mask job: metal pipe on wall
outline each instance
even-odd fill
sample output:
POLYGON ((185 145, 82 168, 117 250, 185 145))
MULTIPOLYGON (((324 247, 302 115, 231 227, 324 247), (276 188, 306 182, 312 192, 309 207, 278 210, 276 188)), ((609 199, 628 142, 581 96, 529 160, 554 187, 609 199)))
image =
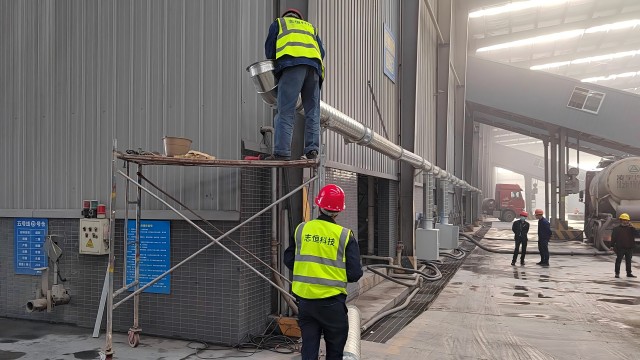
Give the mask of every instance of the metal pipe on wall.
MULTIPOLYGON (((403 161, 414 167, 431 173, 440 179, 446 179, 456 186, 480 193, 481 191, 433 164, 420 156, 404 149, 383 137, 364 125, 325 103, 321 100, 320 107, 320 120, 321 126, 330 129, 344 137, 347 142, 351 142, 368 147, 393 159, 403 161)), ((253 81, 257 91, 268 106, 275 106, 276 101, 277 85, 273 73, 274 67, 271 59, 251 64, 247 69, 253 81)))

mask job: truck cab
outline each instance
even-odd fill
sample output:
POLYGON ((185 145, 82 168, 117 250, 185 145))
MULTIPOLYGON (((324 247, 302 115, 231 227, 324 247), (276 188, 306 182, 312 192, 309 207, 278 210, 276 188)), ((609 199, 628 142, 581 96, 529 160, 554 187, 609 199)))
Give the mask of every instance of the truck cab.
POLYGON ((525 200, 522 192, 522 188, 517 184, 496 184, 495 189, 495 199, 485 199, 482 205, 484 213, 498 218, 502 221, 511 222, 516 218, 516 215, 523 211, 525 207, 525 200))

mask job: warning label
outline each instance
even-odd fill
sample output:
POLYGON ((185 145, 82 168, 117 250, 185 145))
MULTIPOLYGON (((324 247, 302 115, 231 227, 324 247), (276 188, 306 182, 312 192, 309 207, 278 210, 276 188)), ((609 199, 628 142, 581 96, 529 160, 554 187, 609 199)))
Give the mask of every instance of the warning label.
POLYGON ((94 248, 94 245, 91 239, 90 238, 86 244, 86 247, 89 248, 94 248))

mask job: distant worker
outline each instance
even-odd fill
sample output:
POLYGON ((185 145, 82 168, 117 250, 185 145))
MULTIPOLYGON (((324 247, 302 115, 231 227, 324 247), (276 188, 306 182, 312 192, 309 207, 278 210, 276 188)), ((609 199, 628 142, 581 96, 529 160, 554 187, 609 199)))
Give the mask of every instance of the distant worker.
POLYGON ((273 155, 261 157, 266 160, 289 160, 291 156, 291 146, 293 130, 296 114, 296 103, 300 94, 305 115, 304 150, 302 159, 315 159, 319 153, 320 133, 320 91, 324 77, 324 69, 323 60, 325 53, 322 43, 315 27, 304 19, 301 12, 296 9, 288 9, 271 24, 265 44, 265 54, 267 58, 275 60, 275 75, 278 79, 278 90, 277 101, 278 113, 275 120, 274 146, 273 155))
POLYGON ((511 265, 514 267, 518 256, 520 246, 522 246, 522 251, 520 257, 520 264, 524 266, 524 260, 526 255, 527 241, 528 241, 527 236, 529 230, 530 224, 526 220, 529 214, 525 211, 520 212, 520 218, 513 223, 512 228, 513 233, 514 231, 515 246, 512 260, 511 265))
POLYGON ((627 277, 635 278, 636 276, 632 274, 632 269, 631 264, 632 256, 635 245, 635 229, 630 222, 630 217, 627 213, 623 213, 619 216, 620 224, 614 228, 611 237, 611 250, 615 252, 617 256, 615 263, 615 277, 619 279, 620 268, 623 256, 625 259, 627 277))
POLYGON ((549 221, 543 216, 544 213, 542 209, 536 209, 534 213, 536 218, 538 219, 538 247, 541 258, 541 261, 535 264, 545 266, 549 266, 549 255, 548 244, 552 234, 549 221))
POLYGON ((335 184, 328 184, 320 190, 315 202, 319 207, 321 213, 317 219, 301 223, 296 228, 292 243, 284 252, 284 263, 293 273, 292 291, 299 301, 299 309, 298 320, 302 335, 302 360, 317 360, 318 356, 321 336, 323 334, 326 345, 326 360, 342 360, 349 329, 346 304, 348 282, 356 282, 364 275, 361 268, 359 246, 351 230, 336 224, 335 219, 345 208, 345 195, 343 190, 335 184))

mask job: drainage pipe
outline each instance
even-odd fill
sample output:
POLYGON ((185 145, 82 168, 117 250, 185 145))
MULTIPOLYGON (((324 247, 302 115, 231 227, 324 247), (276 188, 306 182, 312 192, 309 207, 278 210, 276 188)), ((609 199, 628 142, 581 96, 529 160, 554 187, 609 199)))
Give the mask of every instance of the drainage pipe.
POLYGON ((394 258, 392 257, 388 257, 372 255, 360 255, 361 259, 367 259, 380 260, 384 260, 388 262, 390 264, 388 265, 393 265, 394 261, 394 258))
POLYGON ((343 355, 343 360, 359 360, 361 355, 361 315, 359 309, 355 306, 349 305, 347 306, 348 312, 347 314, 349 327, 347 340, 344 348, 343 355))
MULTIPOLYGON (((552 255, 586 256, 608 256, 612 255, 612 253, 604 251, 582 252, 566 251, 550 251, 549 254, 552 255)), ((508 254, 513 254, 513 250, 499 249, 492 249, 484 246, 479 242, 472 236, 462 233, 459 235, 472 242, 482 249, 493 253, 508 254)), ((527 254, 539 254, 539 251, 527 251, 527 254)))
MULTIPOLYGON (((325 103, 320 101, 320 125, 342 135, 346 142, 351 142, 368 147, 393 159, 406 162, 415 168, 426 171, 441 179, 448 180, 453 186, 464 188, 470 191, 481 193, 481 190, 472 186, 448 172, 436 166, 420 156, 404 149, 350 117, 325 103)), ((273 61, 266 60, 252 64, 246 69, 250 74, 257 91, 267 105, 275 107, 277 98, 277 85, 273 71, 274 67, 273 61)), ((298 106, 297 111, 303 111, 298 106)))

